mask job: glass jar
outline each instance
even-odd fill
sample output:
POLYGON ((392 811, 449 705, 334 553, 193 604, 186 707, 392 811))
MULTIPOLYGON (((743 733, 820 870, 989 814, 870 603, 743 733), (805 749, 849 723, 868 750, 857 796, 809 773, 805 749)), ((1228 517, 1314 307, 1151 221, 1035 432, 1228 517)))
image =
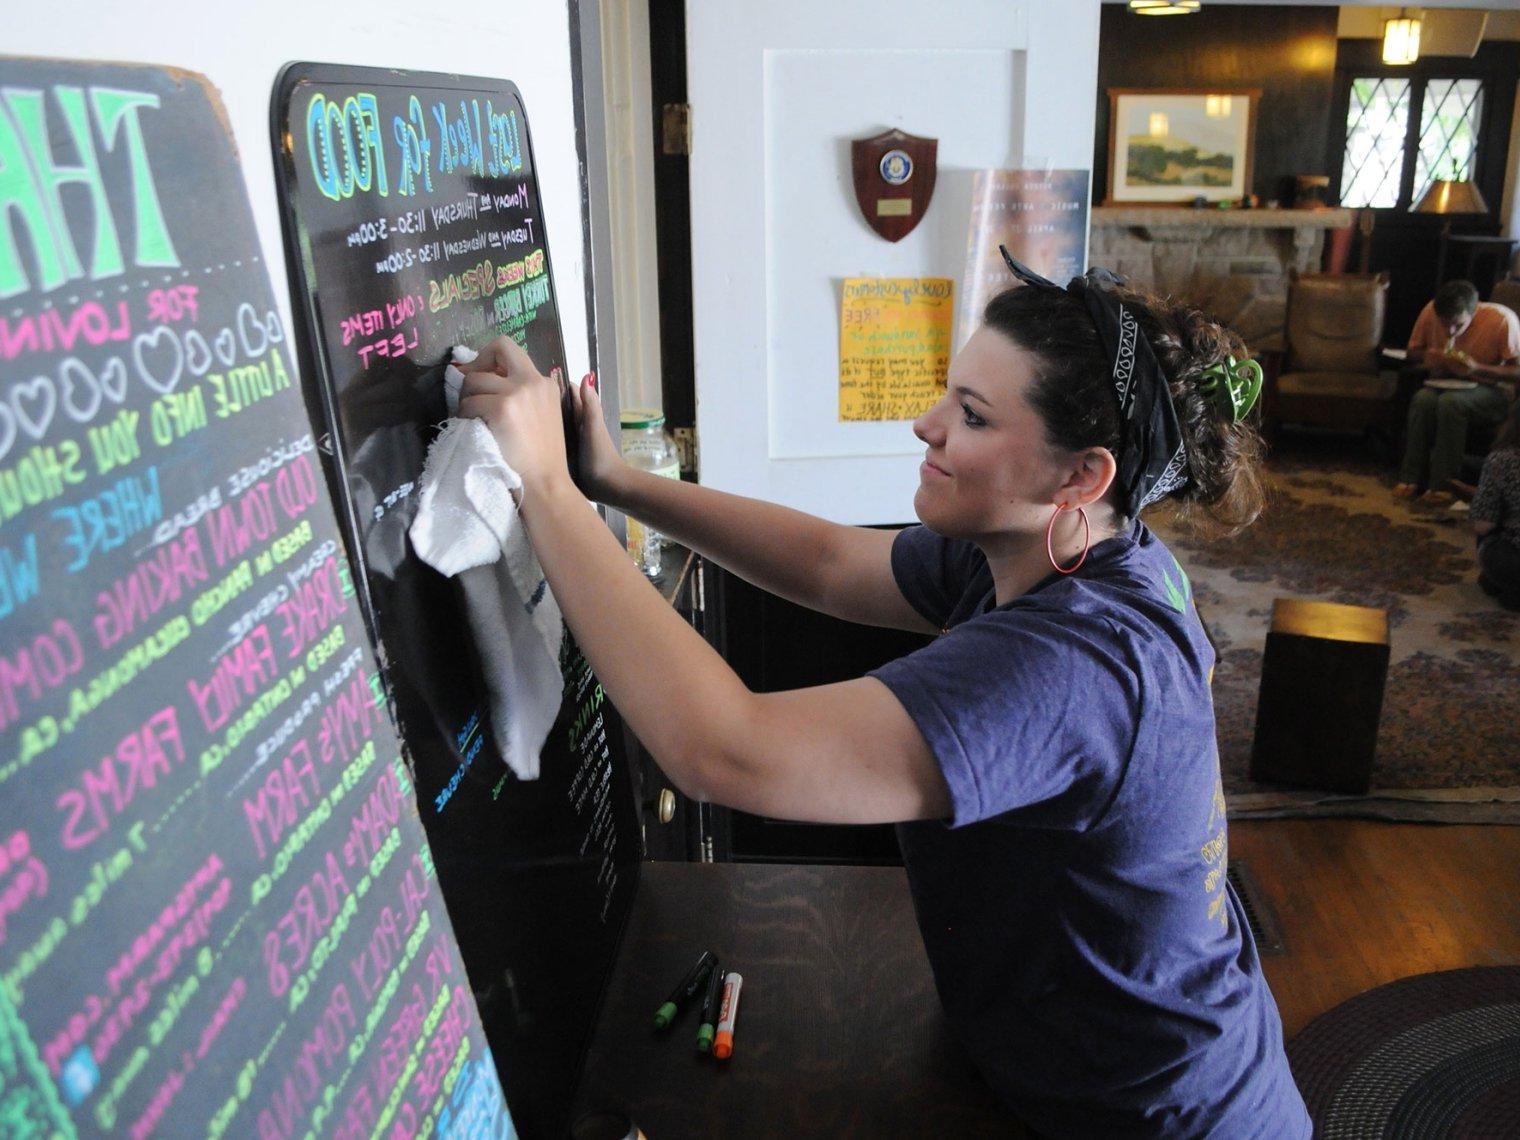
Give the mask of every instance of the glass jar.
MULTIPOLYGON (((679 454, 673 439, 664 430, 665 417, 658 410, 633 408, 620 411, 621 455, 634 467, 666 478, 681 479, 679 454)), ((629 516, 626 520, 629 552, 644 573, 655 578, 660 572, 662 535, 629 516)))

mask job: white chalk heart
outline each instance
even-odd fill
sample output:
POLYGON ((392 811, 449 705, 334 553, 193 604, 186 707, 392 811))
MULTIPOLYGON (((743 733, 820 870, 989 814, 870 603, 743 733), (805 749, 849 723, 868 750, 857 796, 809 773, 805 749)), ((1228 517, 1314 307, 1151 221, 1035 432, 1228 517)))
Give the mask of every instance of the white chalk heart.
POLYGON ((118 356, 112 356, 97 377, 103 394, 119 405, 126 399, 127 373, 124 361, 118 356))
POLYGON ((223 328, 212 343, 218 358, 225 367, 231 367, 236 359, 236 343, 233 331, 229 328, 223 328))
POLYGON ((150 333, 142 333, 134 338, 132 352, 139 376, 149 387, 162 394, 170 393, 178 384, 184 365, 184 350, 178 337, 172 329, 160 324, 150 333))
POLYGON ((87 423, 93 419, 100 406, 102 396, 100 382, 87 366, 77 358, 69 357, 62 361, 59 367, 59 374, 61 378, 63 406, 67 415, 77 423, 87 423))
POLYGON ((246 356, 250 359, 256 359, 262 356, 268 348, 269 340, 267 332, 251 304, 245 302, 239 306, 237 313, 237 330, 246 356))
POLYGON ((57 393, 51 377, 39 376, 27 382, 17 382, 12 385, 11 404, 20 427, 34 439, 42 439, 53 419, 57 405, 57 393))
POLYGON ((204 376, 213 363, 211 350, 204 336, 197 330, 189 330, 183 337, 187 365, 195 377, 204 376))
POLYGON ((0 460, 7 456, 14 443, 16 434, 16 427, 15 420, 8 406, 0 402, 0 460))
POLYGON ((272 310, 267 313, 265 320, 265 327, 268 340, 275 344, 282 343, 284 339, 283 329, 277 314, 272 310))

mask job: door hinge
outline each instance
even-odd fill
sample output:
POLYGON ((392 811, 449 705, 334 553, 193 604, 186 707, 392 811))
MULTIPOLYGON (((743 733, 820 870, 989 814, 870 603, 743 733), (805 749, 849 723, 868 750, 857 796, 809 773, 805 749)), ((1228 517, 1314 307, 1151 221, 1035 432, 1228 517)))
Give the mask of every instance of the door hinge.
POLYGON ((662 152, 666 155, 678 155, 687 156, 691 154, 692 138, 690 105, 686 103, 666 103, 662 109, 662 152))
POLYGON ((695 474, 698 470, 698 447, 695 429, 691 427, 677 427, 671 430, 679 457, 682 474, 689 473, 695 474))

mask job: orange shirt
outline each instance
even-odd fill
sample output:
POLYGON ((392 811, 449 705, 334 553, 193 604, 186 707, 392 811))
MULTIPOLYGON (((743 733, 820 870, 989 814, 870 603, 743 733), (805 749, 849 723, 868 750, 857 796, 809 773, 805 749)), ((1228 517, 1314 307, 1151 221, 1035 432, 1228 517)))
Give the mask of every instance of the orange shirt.
MULTIPOLYGON (((1514 364, 1520 358, 1520 320, 1513 311, 1502 305, 1480 301, 1472 320, 1452 347, 1466 353, 1474 363, 1486 365, 1514 364)), ((1433 302, 1428 302, 1420 312, 1410 336, 1408 347, 1411 363, 1424 362, 1426 351, 1442 352, 1447 346, 1446 330, 1434 311, 1433 302)))

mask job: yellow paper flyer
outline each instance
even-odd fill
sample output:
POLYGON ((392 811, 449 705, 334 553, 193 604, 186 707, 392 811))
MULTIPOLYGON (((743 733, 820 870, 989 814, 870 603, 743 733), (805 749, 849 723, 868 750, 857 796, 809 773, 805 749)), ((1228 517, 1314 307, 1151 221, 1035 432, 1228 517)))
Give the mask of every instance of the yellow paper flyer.
POLYGON ((840 320, 839 414, 840 422, 913 420, 935 402, 942 391, 949 362, 953 316, 953 280, 946 278, 849 278, 843 284, 840 320))

